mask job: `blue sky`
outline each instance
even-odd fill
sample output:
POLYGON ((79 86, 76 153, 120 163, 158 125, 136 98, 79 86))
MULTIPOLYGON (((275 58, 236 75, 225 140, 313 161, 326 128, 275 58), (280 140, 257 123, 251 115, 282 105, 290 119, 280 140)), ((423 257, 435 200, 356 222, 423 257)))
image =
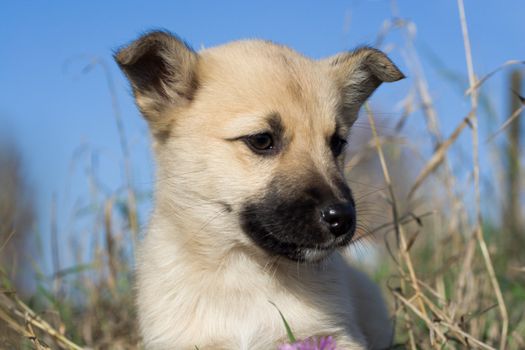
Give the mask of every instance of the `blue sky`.
MULTIPOLYGON (((123 183, 119 143, 108 90, 103 71, 99 66, 87 73, 81 71, 90 59, 95 58, 105 61, 114 80, 132 154, 134 184, 145 191, 151 187, 152 167, 148 146, 147 128, 133 104, 127 83, 111 59, 112 51, 148 29, 165 28, 178 34, 196 48, 207 47, 242 38, 264 38, 288 45, 315 59, 363 44, 373 44, 383 22, 392 17, 392 2, 384 0, 304 1, 94 1, 63 1, 4 1, 0 13, 0 136, 12 139, 20 148, 39 213, 39 231, 48 232, 51 197, 55 193, 58 199, 60 230, 67 230, 70 213, 78 198, 86 198, 92 193, 85 175, 92 160, 96 165, 98 179, 110 193, 123 183), (93 152, 97 157, 87 156, 93 152)), ((416 46, 420 51, 432 94, 441 117, 443 133, 447 136, 469 109, 468 100, 460 93, 461 89, 446 79, 442 65, 449 71, 465 75, 464 53, 456 0, 424 1, 397 1, 398 16, 412 20, 417 28, 416 46)), ((481 76, 508 60, 525 58, 523 0, 466 0, 466 9, 472 43, 475 68, 481 76)), ((390 55, 409 78, 399 84, 384 86, 372 99, 394 121, 401 111, 394 109, 396 101, 406 94, 410 86, 410 73, 404 61, 403 50, 396 46, 390 55)), ((493 103, 498 125, 505 117, 504 73, 490 81, 484 90, 493 103)), ((398 44, 403 42, 401 32, 395 32, 386 39, 386 44, 398 44)), ((406 134, 417 135, 417 121, 406 134)), ((482 124, 482 134, 490 131, 482 124)))

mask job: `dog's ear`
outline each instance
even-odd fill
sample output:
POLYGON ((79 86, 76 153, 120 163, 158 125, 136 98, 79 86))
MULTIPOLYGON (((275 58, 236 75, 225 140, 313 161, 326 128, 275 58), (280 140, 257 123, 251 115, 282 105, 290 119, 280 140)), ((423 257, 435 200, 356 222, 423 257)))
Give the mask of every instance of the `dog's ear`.
POLYGON ((361 106, 382 82, 393 82, 404 78, 403 74, 387 56, 382 52, 376 49, 365 47, 351 52, 342 53, 326 59, 323 61, 329 65, 331 73, 341 91, 342 97, 341 106, 343 115, 350 125, 357 119, 357 115, 361 106))
POLYGON ((155 31, 144 35, 116 52, 114 58, 129 80, 139 108, 149 122, 155 124, 163 124, 162 113, 167 107, 180 106, 191 102, 198 87, 198 81, 196 73, 196 66, 198 59, 198 54, 179 38, 167 32, 161 31, 155 31))

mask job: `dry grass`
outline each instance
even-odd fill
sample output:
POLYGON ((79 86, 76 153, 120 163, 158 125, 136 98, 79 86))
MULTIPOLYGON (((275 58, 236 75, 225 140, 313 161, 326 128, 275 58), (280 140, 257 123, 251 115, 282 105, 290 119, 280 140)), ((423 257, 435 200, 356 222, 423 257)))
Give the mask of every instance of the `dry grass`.
MULTIPOLYGON (((462 0, 458 0, 459 21, 462 28, 469 87, 465 94, 470 98, 470 112, 465 116, 456 116, 456 127, 449 137, 444 137, 439 129, 440 116, 433 103, 430 90, 413 44, 413 23, 399 18, 386 22, 377 42, 382 43, 393 28, 405 32, 407 65, 412 71, 412 84, 398 126, 409 123, 408 115, 421 115, 426 122, 427 145, 411 144, 402 138, 397 127, 394 135, 381 135, 383 128, 371 108, 365 107, 368 123, 359 122, 357 127, 371 131, 371 135, 349 161, 351 184, 362 184, 368 191, 359 209, 367 221, 359 224, 363 237, 384 238, 386 255, 375 274, 380 283, 386 283, 396 327, 395 348, 426 349, 471 348, 476 349, 525 349, 525 260, 523 256, 509 254, 502 234, 512 234, 483 216, 480 155, 479 150, 479 100, 483 83, 503 67, 524 63, 519 61, 508 61, 482 79, 477 79, 471 53, 467 19, 462 0), (453 171, 450 158, 458 139, 470 129, 472 169, 466 183, 453 171), (359 177, 359 168, 383 174, 377 183, 359 177), (414 169, 413 159, 420 159, 421 167, 412 181, 407 173, 407 165, 414 169), (418 150, 429 146, 435 150, 430 155, 418 150)), ((111 79, 104 65, 114 104, 114 111, 122 145, 126 183, 122 192, 109 195, 92 203, 89 218, 93 221, 90 263, 85 263, 83 246, 79 246, 77 266, 63 270, 57 269, 50 280, 37 271, 37 292, 21 301, 8 278, 7 269, 0 269, 0 348, 60 348, 127 349, 141 347, 134 315, 131 266, 138 224, 137 205, 125 135, 111 79)), ((500 134, 521 112, 523 106, 513 112, 490 139, 500 134)), ((0 254, 15 233, 10 231, 0 234, 0 254)))

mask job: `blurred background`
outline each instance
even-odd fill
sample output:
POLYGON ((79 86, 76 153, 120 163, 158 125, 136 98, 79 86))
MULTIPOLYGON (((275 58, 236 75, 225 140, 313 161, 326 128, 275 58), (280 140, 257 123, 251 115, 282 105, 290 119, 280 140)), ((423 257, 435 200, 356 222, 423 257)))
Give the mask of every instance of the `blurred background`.
POLYGON ((348 178, 357 195, 360 237, 348 253, 377 279, 388 297, 397 332, 393 344, 401 348, 525 348, 525 233, 523 218, 523 123, 520 119, 524 105, 523 77, 525 54, 522 0, 498 2, 486 0, 440 1, 349 0, 325 2, 317 1, 214 2, 208 1, 44 2, 6 1, 1 5, 0 56, 0 347, 125 348, 141 347, 134 316, 132 285, 133 251, 152 205, 154 169, 147 126, 135 108, 129 86, 111 57, 115 50, 147 30, 163 28, 178 34, 197 50, 244 38, 262 38, 285 44, 315 60, 365 44, 386 51, 408 78, 400 82, 379 87, 352 131, 348 153, 348 178))

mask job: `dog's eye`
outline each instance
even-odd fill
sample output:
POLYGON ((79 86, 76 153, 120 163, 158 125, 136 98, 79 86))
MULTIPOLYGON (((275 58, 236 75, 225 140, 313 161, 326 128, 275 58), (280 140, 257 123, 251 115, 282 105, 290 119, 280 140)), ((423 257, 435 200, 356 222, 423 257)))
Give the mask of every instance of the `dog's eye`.
POLYGON ((336 134, 334 134, 331 139, 330 142, 330 147, 334 156, 334 157, 338 157, 341 153, 347 143, 347 141, 336 134))
POLYGON ((272 136, 268 133, 262 133, 258 134, 252 135, 246 137, 245 140, 246 144, 256 153, 262 154, 266 154, 274 149, 274 142, 272 136))

